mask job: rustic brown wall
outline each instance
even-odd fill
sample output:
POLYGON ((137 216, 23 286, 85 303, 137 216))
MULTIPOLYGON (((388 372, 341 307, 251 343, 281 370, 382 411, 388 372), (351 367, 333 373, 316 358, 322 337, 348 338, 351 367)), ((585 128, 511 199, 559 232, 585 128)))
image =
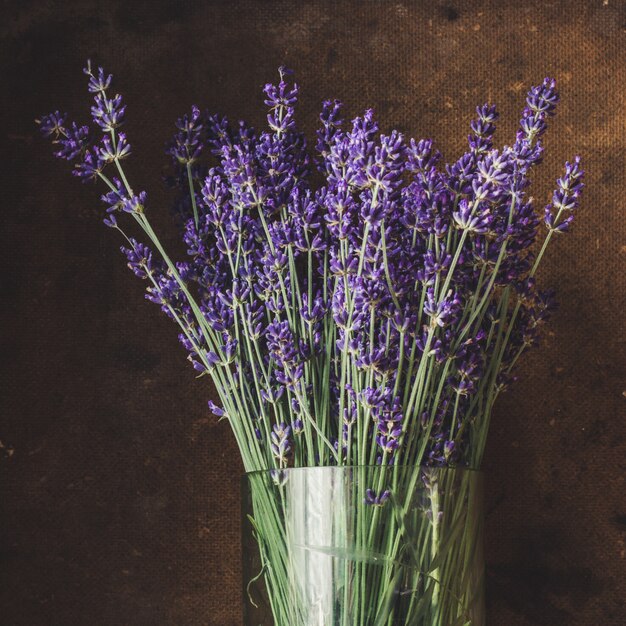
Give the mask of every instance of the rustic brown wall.
POLYGON ((542 206, 564 160, 581 151, 588 171, 586 196, 573 234, 557 241, 541 277, 559 288, 561 305, 545 345, 525 361, 520 382, 499 404, 485 464, 489 489, 488 542, 489 624, 495 626, 626 624, 626 444, 624 383, 625 223, 624 217, 626 6, 617 0, 509 1, 219 2, 73 0, 58 4, 23 0, 3 3, 0 67, 2 72, 2 227, 0 236, 2 337, 0 588, 0 622, 20 626, 228 625, 240 623, 238 511, 240 466, 230 432, 207 413, 206 402, 212 390, 194 378, 168 320, 142 298, 141 284, 126 271, 115 233, 101 226, 96 189, 78 184, 34 131, 32 118, 58 106, 84 116, 88 102, 80 67, 88 55, 107 66, 128 101, 128 130, 136 152, 130 170, 148 189, 161 231, 167 227, 166 195, 160 188, 161 149, 175 118, 194 102, 235 117, 262 123, 261 84, 275 77, 275 67, 284 62, 294 68, 302 85, 301 119, 310 130, 323 97, 343 98, 352 114, 373 105, 384 127, 432 137, 450 160, 460 153, 474 106, 488 98, 498 103, 502 116, 498 141, 511 140, 527 86, 549 74, 559 78, 563 104, 546 140, 547 155, 534 193, 542 206))

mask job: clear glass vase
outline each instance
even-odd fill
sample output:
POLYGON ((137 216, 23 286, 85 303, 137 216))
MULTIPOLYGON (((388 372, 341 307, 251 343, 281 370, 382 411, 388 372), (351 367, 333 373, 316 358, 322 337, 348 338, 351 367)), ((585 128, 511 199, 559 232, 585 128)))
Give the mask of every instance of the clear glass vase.
POLYGON ((483 485, 481 472, 463 469, 393 466, 313 467, 248 473, 243 480, 243 564, 244 622, 246 626, 485 626, 483 536, 483 485))

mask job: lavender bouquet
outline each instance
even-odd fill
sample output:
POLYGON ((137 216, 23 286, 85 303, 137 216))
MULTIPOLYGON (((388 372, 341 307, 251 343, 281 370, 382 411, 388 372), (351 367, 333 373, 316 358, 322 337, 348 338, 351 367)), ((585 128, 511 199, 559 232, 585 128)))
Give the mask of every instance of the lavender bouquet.
POLYGON ((208 403, 215 416, 229 421, 251 480, 248 516, 259 555, 259 573, 251 582, 263 582, 271 621, 282 626, 337 624, 481 624, 481 611, 471 609, 479 585, 467 572, 477 553, 479 517, 466 511, 477 487, 469 469, 480 467, 494 401, 514 378, 514 368, 523 352, 534 344, 555 303, 551 292, 538 289, 536 271, 553 236, 568 231, 583 188, 580 157, 570 161, 541 217, 528 196, 531 170, 542 158, 541 138, 559 100, 554 79, 530 88, 515 141, 499 149, 492 147, 497 113, 493 105, 478 106, 469 137, 469 151, 446 166, 430 140, 407 139, 396 130, 382 135, 371 109, 346 124, 340 101, 324 101, 314 150, 294 125, 298 88, 283 67, 277 83, 264 86, 268 128, 261 131, 194 108, 176 122, 177 131, 167 149, 174 167, 167 181, 177 194, 173 212, 188 254, 184 261, 171 260, 150 223, 146 192, 133 189, 122 167, 132 148, 122 127, 126 110, 121 96, 111 94, 111 76, 87 63, 85 70, 93 100, 91 114, 96 130, 70 121, 57 111, 38 120, 42 132, 53 140, 56 156, 72 163, 76 177, 105 184, 106 225, 121 232, 129 268, 147 283, 147 297, 179 325, 181 341, 198 376, 210 375, 221 404, 208 403), (302 544, 287 526, 293 499, 306 486, 292 475, 296 468, 320 468, 350 503, 350 512, 334 518, 334 545, 302 544), (310 593, 297 570, 297 551, 306 549, 313 570, 329 559, 333 593, 310 593), (141 239, 130 236, 121 216, 138 225, 141 239), (350 469, 350 488, 336 472, 350 469))

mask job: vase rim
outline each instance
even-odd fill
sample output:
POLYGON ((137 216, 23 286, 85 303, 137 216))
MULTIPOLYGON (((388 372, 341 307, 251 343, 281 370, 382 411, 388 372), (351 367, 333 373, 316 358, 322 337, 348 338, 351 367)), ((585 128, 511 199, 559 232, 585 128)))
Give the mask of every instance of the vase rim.
POLYGON ((483 470, 467 466, 456 466, 452 467, 446 466, 439 466, 417 465, 403 464, 401 465, 389 465, 385 466, 381 465, 330 465, 289 467, 280 469, 265 469, 248 471, 243 473, 243 478, 248 478, 256 475, 271 474, 276 472, 293 473, 298 473, 302 471, 321 470, 340 470, 369 469, 371 470, 386 469, 390 471, 394 468, 409 468, 427 470, 465 472, 482 475, 483 470))

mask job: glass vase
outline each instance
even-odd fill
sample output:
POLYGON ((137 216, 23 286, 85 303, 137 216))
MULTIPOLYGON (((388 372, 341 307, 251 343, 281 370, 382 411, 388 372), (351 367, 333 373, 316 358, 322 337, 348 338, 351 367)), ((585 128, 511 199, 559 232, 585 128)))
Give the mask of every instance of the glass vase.
POLYGON ((243 483, 243 572, 244 622, 245 626, 485 626, 484 600, 483 515, 483 484, 481 472, 464 469, 394 466, 316 467, 246 473, 243 483))

